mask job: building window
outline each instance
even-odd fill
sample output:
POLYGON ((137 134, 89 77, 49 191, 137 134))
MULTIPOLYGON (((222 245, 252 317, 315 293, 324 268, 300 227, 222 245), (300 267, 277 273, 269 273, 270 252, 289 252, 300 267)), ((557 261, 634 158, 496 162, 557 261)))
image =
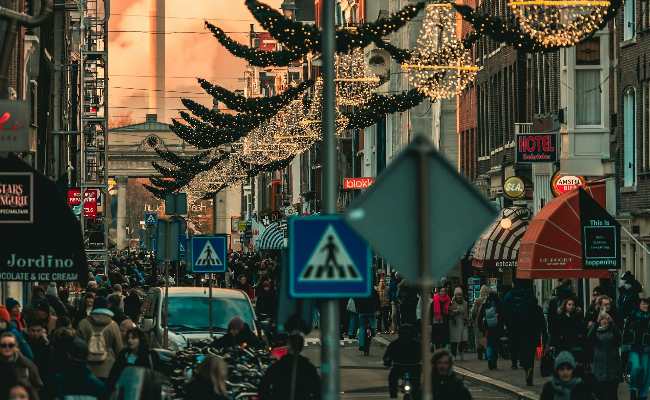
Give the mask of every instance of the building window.
POLYGON ((623 28, 624 32, 624 40, 629 40, 634 39, 636 31, 636 0, 631 0, 624 3, 624 24, 623 28))
POLYGON ((625 91, 623 102, 623 142, 623 167, 624 187, 631 187, 635 185, 636 181, 636 167, 635 146, 636 142, 635 133, 635 92, 634 88, 630 88, 625 91))
POLYGON ((640 31, 644 31, 649 29, 650 27, 650 2, 647 0, 641 0, 640 5, 640 31))
POLYGON ((602 88, 601 90, 600 39, 598 36, 584 41, 577 45, 575 49, 576 58, 575 85, 575 114, 576 126, 599 126, 602 124, 601 109, 602 88))

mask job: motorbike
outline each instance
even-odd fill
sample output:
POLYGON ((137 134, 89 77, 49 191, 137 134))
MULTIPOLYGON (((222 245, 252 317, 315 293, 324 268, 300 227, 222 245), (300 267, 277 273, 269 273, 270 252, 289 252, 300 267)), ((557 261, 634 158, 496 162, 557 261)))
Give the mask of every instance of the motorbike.
POLYGON ((402 371, 398 381, 398 398, 405 400, 413 400, 416 396, 416 394, 419 389, 419 370, 420 364, 395 364, 394 367, 401 367, 402 371))

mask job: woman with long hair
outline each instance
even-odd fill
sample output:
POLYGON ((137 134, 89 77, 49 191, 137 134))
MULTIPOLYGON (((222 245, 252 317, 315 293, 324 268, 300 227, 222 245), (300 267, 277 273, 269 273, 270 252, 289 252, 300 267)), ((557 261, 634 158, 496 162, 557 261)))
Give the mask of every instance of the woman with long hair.
POLYGON ((140 328, 131 328, 126 334, 125 347, 118 355, 109 375, 109 385, 112 387, 126 368, 130 366, 136 366, 151 369, 155 369, 157 364, 157 357, 155 352, 151 351, 146 335, 140 328))
POLYGON ((227 390, 226 383, 228 371, 227 365, 221 357, 213 356, 209 356, 198 367, 193 378, 186 387, 185 400, 230 400, 227 390))
POLYGON ((572 296, 563 300, 557 312, 557 316, 550 333, 550 344, 557 354, 562 351, 569 351, 575 357, 579 371, 584 362, 584 348, 586 336, 586 325, 579 307, 575 298, 572 296))

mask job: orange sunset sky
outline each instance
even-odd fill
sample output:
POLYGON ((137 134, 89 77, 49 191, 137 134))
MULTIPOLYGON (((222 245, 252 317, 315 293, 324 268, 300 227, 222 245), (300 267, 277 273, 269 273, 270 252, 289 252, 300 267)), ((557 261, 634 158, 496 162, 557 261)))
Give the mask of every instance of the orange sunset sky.
MULTIPOLYGON (((181 107, 180 97, 188 97, 211 106, 211 98, 203 93, 193 77, 201 77, 231 89, 242 88, 245 62, 229 54, 203 26, 206 19, 228 32, 237 32, 230 35, 235 39, 247 45, 249 25, 255 21, 241 0, 166 0, 166 90, 167 118, 176 116, 181 107)), ((109 30, 109 115, 113 123, 142 121, 147 110, 151 71, 149 57, 151 0, 112 0, 109 30)), ((267 4, 278 7, 283 0, 265 0, 267 4)))

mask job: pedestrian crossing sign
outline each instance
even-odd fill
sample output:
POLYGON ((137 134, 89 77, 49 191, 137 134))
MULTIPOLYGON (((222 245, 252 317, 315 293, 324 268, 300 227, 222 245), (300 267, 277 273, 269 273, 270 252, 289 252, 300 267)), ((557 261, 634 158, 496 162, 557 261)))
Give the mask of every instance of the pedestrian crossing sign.
POLYGON ((294 217, 289 220, 289 239, 290 295, 295 298, 334 298, 365 297, 369 295, 371 290, 372 274, 371 252, 366 242, 347 226, 340 216, 311 216, 309 217, 294 217))
POLYGON ((227 268, 227 235, 216 235, 214 236, 193 236, 191 240, 192 260, 192 270, 196 273, 214 273, 225 272, 227 268))

